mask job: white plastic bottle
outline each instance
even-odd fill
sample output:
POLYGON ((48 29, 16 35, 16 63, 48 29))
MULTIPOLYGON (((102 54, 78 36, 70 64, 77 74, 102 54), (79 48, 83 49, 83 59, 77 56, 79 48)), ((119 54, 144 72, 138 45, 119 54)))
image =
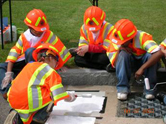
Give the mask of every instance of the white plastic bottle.
POLYGON ((145 85, 146 90, 150 90, 150 88, 149 79, 147 78, 144 79, 145 85))
MULTIPOLYGON (((12 25, 12 31, 13 41, 17 41, 17 29, 15 25, 12 25)), ((11 30, 10 32, 11 29, 9 27, 9 41, 11 41, 11 30)))

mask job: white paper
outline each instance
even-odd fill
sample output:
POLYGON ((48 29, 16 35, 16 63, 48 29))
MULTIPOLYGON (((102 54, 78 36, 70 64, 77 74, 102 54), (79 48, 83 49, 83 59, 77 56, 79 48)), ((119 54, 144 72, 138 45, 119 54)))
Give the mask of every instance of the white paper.
POLYGON ((53 110, 51 114, 52 115, 65 115, 66 112, 80 113, 89 114, 93 112, 100 112, 102 110, 104 99, 104 97, 93 96, 89 98, 83 97, 77 97, 75 101, 73 102, 67 102, 63 100, 62 100, 57 103, 57 106, 54 106, 53 110))
POLYGON ((45 124, 94 124, 96 119, 97 118, 91 117, 84 117, 70 116, 50 116, 45 124))

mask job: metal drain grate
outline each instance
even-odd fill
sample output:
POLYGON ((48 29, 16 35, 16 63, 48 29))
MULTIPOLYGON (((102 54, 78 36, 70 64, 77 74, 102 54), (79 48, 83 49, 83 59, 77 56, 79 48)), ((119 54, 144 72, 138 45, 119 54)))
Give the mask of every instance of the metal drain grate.
POLYGON ((162 105, 158 99, 153 100, 149 100, 145 99, 143 95, 141 94, 137 94, 133 93, 135 94, 130 94, 128 100, 126 101, 118 101, 118 105, 117 114, 118 117, 122 117, 137 118, 162 118, 165 114, 166 116, 166 106, 162 105))

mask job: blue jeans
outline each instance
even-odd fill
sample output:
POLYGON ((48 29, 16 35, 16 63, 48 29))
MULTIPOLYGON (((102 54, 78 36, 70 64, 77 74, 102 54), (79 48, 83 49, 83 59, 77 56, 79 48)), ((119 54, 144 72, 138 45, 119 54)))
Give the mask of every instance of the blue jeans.
MULTIPOLYGON (((134 72, 140 68, 151 56, 151 54, 150 53, 146 53, 142 56, 141 57, 137 57, 124 51, 120 51, 116 64, 116 75, 118 79, 117 90, 117 92, 127 93, 130 92, 130 87, 129 83, 132 71, 133 72, 134 72)), ((158 63, 146 69, 144 72, 145 78, 146 76, 149 80, 150 84, 150 88, 153 88, 157 81, 157 77, 156 72, 158 63)), ((143 91, 146 93, 150 93, 150 94, 152 93, 145 90, 143 91)))
MULTIPOLYGON (((25 53, 25 60, 17 62, 15 62, 13 66, 12 71, 14 73, 14 77, 12 78, 15 78, 24 67, 26 64, 27 63, 31 61, 35 61, 34 60, 32 56, 32 52, 36 49, 34 48, 29 48, 25 53)), ((11 85, 11 83, 9 83, 7 87, 3 89, 1 87, 2 81, 5 76, 5 74, 7 71, 7 67, 8 63, 6 62, 4 63, 0 63, 0 92, 3 94, 7 93, 11 85)))

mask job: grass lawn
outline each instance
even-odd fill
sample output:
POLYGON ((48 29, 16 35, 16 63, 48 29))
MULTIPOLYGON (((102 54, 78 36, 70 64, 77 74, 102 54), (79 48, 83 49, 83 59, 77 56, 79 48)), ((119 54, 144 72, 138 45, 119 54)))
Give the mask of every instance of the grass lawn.
MULTIPOLYGON (((13 24, 18 28, 23 28, 25 31, 27 28, 23 21, 29 11, 35 8, 40 9, 46 14, 47 18, 50 28, 64 43, 68 48, 77 46, 79 38, 79 32, 80 28, 83 23, 83 17, 84 11, 92 4, 87 0, 12 0, 12 14, 13 24)), ((159 43, 166 38, 166 28, 164 27, 166 23, 166 18, 165 14, 166 10, 166 0, 110 0, 99 0, 99 5, 106 13, 106 21, 107 21, 113 24, 117 21, 122 18, 127 18, 131 20, 136 25, 138 29, 149 33, 153 35, 154 40, 159 43)), ((0 49, 0 62, 6 61, 5 60, 10 48, 15 44, 13 43, 9 44, 5 44, 5 49, 3 50, 0 49)), ((3 3, 3 17, 9 17, 9 11, 8 2, 3 3)))

